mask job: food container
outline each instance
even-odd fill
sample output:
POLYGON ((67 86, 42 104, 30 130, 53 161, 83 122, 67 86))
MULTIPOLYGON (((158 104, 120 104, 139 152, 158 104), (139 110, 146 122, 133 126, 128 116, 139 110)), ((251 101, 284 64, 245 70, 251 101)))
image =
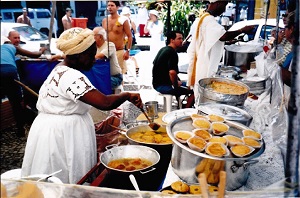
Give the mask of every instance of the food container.
POLYGON ((250 88, 250 92, 258 95, 264 92, 267 86, 267 84, 268 78, 264 78, 257 76, 253 76, 255 77, 250 77, 241 79, 240 82, 244 83, 245 84, 250 88))
POLYGON ((195 136, 194 133, 193 133, 189 131, 179 130, 180 131, 175 131, 174 134, 174 138, 175 136, 176 140, 184 144, 186 144, 188 140, 189 139, 195 136))
POLYGON ((211 125, 212 131, 214 135, 222 135, 226 133, 229 129, 229 126, 226 124, 222 122, 213 122, 211 125))
MULTIPOLYGON (((248 165, 253 164, 259 162, 254 159, 260 156, 264 152, 265 148, 265 144, 263 139, 261 140, 262 144, 260 148, 255 149, 251 154, 245 157, 236 157, 230 152, 228 156, 221 157, 217 157, 211 156, 203 152, 199 152, 192 149, 187 145, 183 144, 176 140, 174 136, 174 132, 180 130, 184 130, 191 131, 195 128, 192 125, 192 120, 190 116, 186 116, 177 119, 167 125, 167 130, 168 134, 174 143, 173 145, 171 161, 171 165, 175 174, 181 179, 187 183, 198 183, 198 174, 196 168, 201 162, 203 160, 208 159, 212 159, 218 161, 225 161, 225 170, 227 174, 227 178, 226 187, 227 190, 234 190, 239 188, 246 183, 249 173, 248 165)), ((225 122, 230 128, 227 134, 234 135, 238 137, 243 137, 242 130, 249 128, 242 124, 235 122, 225 120, 225 122)))
POLYGON ((231 44, 233 45, 229 45, 225 46, 225 50, 224 65, 232 65, 240 67, 244 70, 249 69, 250 69, 250 66, 251 62, 255 61, 255 56, 257 56, 262 50, 262 48, 260 46, 258 49, 257 45, 248 45, 250 46, 231 44))
POLYGON ((119 146, 111 148, 101 154, 100 158, 100 162, 103 164, 106 169, 100 174, 106 179, 100 184, 106 187, 116 188, 123 189, 134 189, 130 181, 129 177, 130 173, 134 175, 141 190, 152 190, 157 189, 162 179, 161 173, 161 169, 159 165, 161 159, 159 154, 156 150, 146 146, 134 145, 126 145, 124 146, 119 146), (152 165, 138 170, 128 171, 111 168, 107 165, 110 161, 118 159, 122 159, 123 158, 140 158, 148 160, 152 162, 152 165), (157 180, 155 181, 150 178, 154 178, 157 180))
POLYGON ((241 73, 241 69, 239 67, 231 66, 223 66, 219 68, 216 74, 216 77, 227 78, 233 79, 236 80, 240 78, 239 74, 241 73))
POLYGON ((126 173, 130 173, 141 172, 154 166, 159 162, 160 158, 160 157, 159 153, 155 150, 149 147, 144 146, 132 145, 123 145, 125 146, 120 146, 114 147, 108 150, 101 154, 100 159, 101 163, 107 168, 114 171, 126 173), (112 168, 108 165, 110 161, 119 159, 123 158, 139 158, 148 160, 153 163, 152 164, 151 166, 146 167, 142 169, 129 171, 116 169, 112 168))
POLYGON ((224 104, 212 103, 202 103, 204 104, 200 104, 197 109, 200 113, 205 115, 214 114, 218 115, 224 118, 225 118, 226 121, 233 121, 238 122, 244 125, 249 126, 251 123, 253 118, 252 117, 248 112, 240 108, 229 105, 224 104))
POLYGON ((197 136, 202 138, 203 139, 207 141, 208 140, 213 136, 206 130, 198 129, 194 129, 192 132, 197 136))
MULTIPOLYGON (((134 145, 140 145, 149 147, 154 149, 158 152, 160 156, 160 160, 158 164, 157 163, 157 168, 154 172, 149 175, 149 181, 153 181, 153 178, 155 178, 155 182, 153 182, 153 185, 148 184, 144 182, 144 188, 140 187, 141 189, 148 190, 152 190, 156 187, 155 184, 160 182, 156 182, 158 181, 163 181, 163 180, 168 169, 171 158, 173 142, 165 144, 149 143, 141 142, 133 139, 129 137, 130 135, 131 134, 140 131, 148 131, 153 130, 147 125, 140 125, 135 127, 131 128, 122 134, 126 133, 125 134, 128 139, 129 144, 134 145)), ((161 126, 157 131, 160 131, 166 133, 166 126, 162 125, 161 126)), ((140 179, 142 183, 145 178, 146 177, 137 178, 138 180, 140 179)))
POLYGON ((206 130, 210 130, 211 126, 211 123, 207 120, 209 119, 199 118, 197 119, 193 119, 192 125, 196 128, 199 129, 206 130))
POLYGON ((202 103, 210 102, 226 104, 236 106, 244 106, 244 103, 249 93, 249 87, 245 84, 241 82, 233 80, 222 78, 206 78, 199 80, 199 84, 198 89, 200 97, 196 99, 195 105, 199 106, 202 103), (217 92, 211 87, 212 83, 213 82, 221 82, 226 83, 237 86, 240 86, 245 89, 245 92, 244 92, 240 94, 226 94, 217 92))
POLYGON ((207 144, 205 140, 199 137, 195 136, 190 138, 187 140, 187 143, 191 149, 201 152, 206 148, 206 144, 207 144))

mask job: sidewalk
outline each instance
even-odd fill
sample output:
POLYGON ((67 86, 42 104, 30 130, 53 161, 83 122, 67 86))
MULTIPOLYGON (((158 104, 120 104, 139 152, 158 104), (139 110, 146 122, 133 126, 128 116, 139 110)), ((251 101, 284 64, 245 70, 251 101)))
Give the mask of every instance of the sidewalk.
MULTIPOLYGON (((124 75, 124 91, 135 91, 140 93, 143 103, 150 101, 158 101, 160 108, 163 104, 163 97, 158 95, 158 92, 153 89, 152 84, 152 74, 153 62, 152 57, 149 50, 144 50, 146 51, 141 51, 134 56, 138 65, 139 69, 139 73, 140 74, 136 75, 134 62, 132 60, 128 60, 127 63, 128 71, 126 75, 124 75)), ((136 36, 137 41, 137 45, 146 46, 150 46, 151 38, 149 37, 139 37, 139 33, 136 36)), ((179 53, 179 66, 187 67, 188 62, 186 57, 186 53, 179 53)), ((184 80, 186 79, 185 74, 180 74, 180 78, 184 80)), ((176 101, 173 105, 173 110, 177 109, 176 101)))

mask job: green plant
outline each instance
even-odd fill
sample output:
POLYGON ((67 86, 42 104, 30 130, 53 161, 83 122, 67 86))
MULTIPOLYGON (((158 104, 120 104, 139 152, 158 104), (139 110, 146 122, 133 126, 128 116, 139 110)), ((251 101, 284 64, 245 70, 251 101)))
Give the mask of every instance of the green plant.
MULTIPOLYGON (((171 2, 170 11, 170 22, 171 30, 178 30, 183 32, 185 38, 188 34, 190 29, 191 24, 192 24, 188 19, 188 14, 192 12, 197 16, 199 15, 199 11, 201 6, 202 6, 202 2, 196 2, 190 1, 179 0, 175 1, 169 1, 171 2)), ((161 8, 160 10, 161 14, 160 18, 164 23, 165 24, 164 33, 166 34, 168 30, 168 20, 167 22, 168 7, 166 2, 162 2, 164 3, 156 3, 159 8, 161 8)))

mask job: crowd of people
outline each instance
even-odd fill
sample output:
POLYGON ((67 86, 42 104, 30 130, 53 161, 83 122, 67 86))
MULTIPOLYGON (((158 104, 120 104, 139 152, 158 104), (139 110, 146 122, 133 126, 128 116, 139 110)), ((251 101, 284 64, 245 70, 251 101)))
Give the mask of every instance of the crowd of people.
MULTIPOLYGON (((119 94, 105 95, 96 89, 86 76, 80 71, 91 69, 95 59, 110 59, 111 83, 113 89, 122 84, 123 76, 127 71, 126 62, 130 57, 130 51, 134 45, 133 36, 136 32, 135 24, 130 21, 128 10, 124 9, 121 15, 117 12, 121 4, 117 1, 107 1, 107 10, 110 15, 102 20, 102 27, 97 27, 92 30, 85 28, 72 27, 71 9, 66 9, 66 14, 62 19, 64 31, 57 40, 57 48, 63 52, 63 60, 54 68, 40 88, 36 106, 39 112, 30 128, 22 168, 22 176, 45 173, 46 174, 62 169, 57 176, 65 183, 75 183, 85 175, 97 162, 95 128, 88 110, 92 107, 103 110, 111 110, 119 106, 126 101, 129 101, 139 108, 143 108, 140 95, 136 93, 123 92, 119 94)), ((182 94, 190 97, 186 107, 193 107, 194 98, 199 97, 197 81, 216 74, 223 52, 225 41, 231 40, 242 33, 249 33, 254 30, 254 26, 247 26, 235 31, 227 31, 226 27, 219 24, 215 18, 225 12, 228 1, 214 0, 209 0, 209 5, 203 14, 197 19, 192 19, 196 22, 191 28, 190 34, 191 39, 187 51, 189 61, 187 82, 181 81, 178 76, 178 55, 176 50, 181 47, 184 39, 181 31, 172 31, 167 33, 167 40, 165 44, 163 35, 164 25, 159 18, 159 12, 155 10, 150 10, 148 20, 138 25, 142 36, 151 35, 150 53, 153 57, 152 83, 155 90, 163 94, 170 94, 179 98, 182 94)), ((24 124, 22 120, 21 105, 22 91, 14 81, 19 79, 14 55, 19 54, 31 57, 40 57, 46 49, 42 48, 37 52, 29 52, 19 47, 20 37, 17 31, 10 31, 5 42, 1 47, 1 84, 2 92, 7 95, 12 106, 19 131, 18 136, 24 136, 24 124)), ((295 11, 289 9, 285 23, 284 37, 290 44, 294 42, 295 29, 294 25, 295 11)), ((290 86, 290 69, 291 61, 285 63, 290 53, 287 53, 282 61, 283 66, 282 73, 284 83, 290 86)), ((31 23, 26 14, 27 10, 23 10, 23 15, 19 20, 23 23, 31 23)))

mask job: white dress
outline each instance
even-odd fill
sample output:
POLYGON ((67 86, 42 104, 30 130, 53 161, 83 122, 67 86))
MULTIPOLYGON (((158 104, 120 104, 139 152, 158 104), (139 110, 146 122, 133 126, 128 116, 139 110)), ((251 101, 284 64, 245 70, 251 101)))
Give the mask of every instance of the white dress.
POLYGON ((95 131, 93 121, 89 113, 88 113, 91 106, 78 100, 82 96, 90 90, 95 89, 85 75, 74 69, 64 66, 56 66, 52 71, 43 84, 40 89, 37 105, 39 112, 32 125, 29 134, 25 150, 25 154, 22 166, 22 176, 26 176, 36 174, 48 174, 62 169, 62 171, 56 175, 64 183, 76 183, 96 164, 97 158, 95 131))

